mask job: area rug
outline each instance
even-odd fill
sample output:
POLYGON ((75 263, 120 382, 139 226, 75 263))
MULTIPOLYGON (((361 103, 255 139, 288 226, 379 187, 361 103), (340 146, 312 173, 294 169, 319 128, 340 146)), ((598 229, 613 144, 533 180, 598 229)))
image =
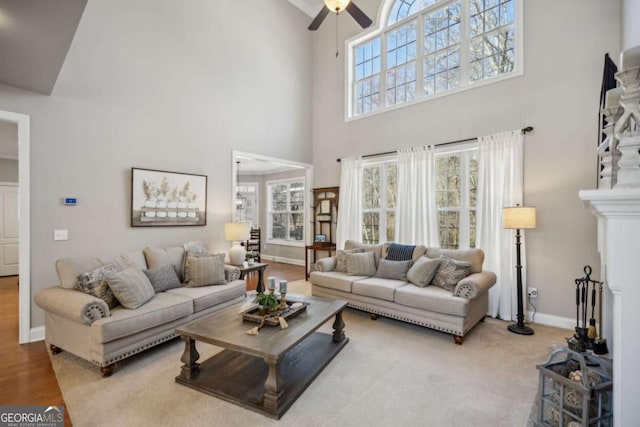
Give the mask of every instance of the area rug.
MULTIPOLYGON (((66 352, 50 357, 74 426, 276 426, 446 426, 526 426, 536 393, 538 378, 536 365, 544 361, 552 345, 563 343, 567 330, 537 325, 533 337, 508 333, 505 322, 491 318, 476 326, 466 337, 463 346, 455 345, 450 335, 385 318, 372 321, 366 313, 349 309, 343 314, 349 343, 321 373, 281 419, 277 421, 175 383, 174 379, 180 371, 183 344, 178 338, 118 363, 113 377, 103 379, 96 367, 66 352)), ((309 294, 309 282, 297 281, 289 284, 290 292, 309 294)), ((198 343, 201 361, 218 352, 219 348, 198 343)), ((330 320, 320 331, 332 332, 330 320)))

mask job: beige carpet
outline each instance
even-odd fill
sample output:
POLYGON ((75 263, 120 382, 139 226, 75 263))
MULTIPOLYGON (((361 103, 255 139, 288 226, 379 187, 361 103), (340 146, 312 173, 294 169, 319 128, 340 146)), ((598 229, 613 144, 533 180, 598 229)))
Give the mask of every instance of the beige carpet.
MULTIPOLYGON (((538 372, 534 366, 544 361, 552 344, 563 344, 570 331, 534 324, 535 336, 518 336, 507 331, 505 322, 489 318, 472 330, 462 346, 456 346, 450 335, 384 318, 372 322, 366 313, 348 309, 344 316, 349 343, 324 370, 278 422, 261 415, 177 384, 173 381, 180 371, 181 340, 174 340, 119 363, 113 376, 102 380, 98 368, 65 352, 52 357, 52 363, 74 426, 305 426, 476 426, 526 426, 537 388, 538 372)), ((299 281, 290 283, 290 292, 309 293, 308 282, 299 281)), ((218 348, 197 343, 202 360, 217 352, 218 348)), ((331 332, 330 322, 320 330, 331 332)))

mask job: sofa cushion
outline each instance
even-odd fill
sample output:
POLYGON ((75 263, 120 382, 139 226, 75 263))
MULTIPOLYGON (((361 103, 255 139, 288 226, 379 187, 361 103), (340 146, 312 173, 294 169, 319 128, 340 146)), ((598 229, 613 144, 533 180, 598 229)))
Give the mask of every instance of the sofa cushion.
POLYGON ((104 343, 140 332, 187 316, 193 313, 193 299, 178 295, 172 295, 167 292, 157 294, 146 304, 135 310, 129 310, 122 307, 117 307, 110 311, 112 316, 97 320, 91 324, 93 340, 99 343, 104 343))
POLYGON ((438 258, 443 255, 449 258, 452 258, 461 261, 465 261, 471 263, 471 268, 470 273, 478 273, 482 271, 482 266, 484 259, 484 252, 480 249, 455 250, 451 249, 430 248, 426 250, 426 255, 430 258, 438 258))
POLYGON ((413 261, 407 260, 398 261, 386 259, 380 259, 375 276, 373 277, 399 280, 406 281, 407 279, 407 273, 412 265, 413 261))
POLYGON ((371 252, 366 252, 362 253, 346 254, 347 260, 347 274, 352 275, 369 276, 373 276, 376 272, 375 255, 371 252))
POLYGON ((56 269, 61 287, 68 289, 79 289, 77 281, 78 275, 89 272, 103 266, 103 264, 97 257, 67 257, 56 260, 56 269))
POLYGON ((183 281, 183 274, 182 270, 183 262, 183 258, 185 254, 185 249, 181 246, 175 246, 171 247, 163 248, 146 247, 143 251, 147 263, 148 269, 155 269, 170 264, 174 265, 181 281, 183 281))
POLYGON ((397 289, 407 284, 407 282, 398 280, 377 278, 372 277, 354 282, 352 285, 352 293, 390 301, 394 301, 394 294, 397 289))
POLYGON ((339 250, 337 251, 336 260, 336 264, 335 271, 340 272, 347 272, 346 255, 350 253, 363 253, 365 249, 361 248, 356 248, 352 249, 339 250))
POLYGON ((471 265, 469 262, 456 260, 442 255, 440 264, 432 281, 432 284, 447 290, 453 292, 458 282, 468 276, 470 271, 471 265))
POLYGON ((154 296, 155 292, 151 283, 143 271, 135 267, 129 267, 121 271, 115 272, 105 271, 105 276, 108 283, 109 287, 116 297, 122 306, 128 309, 136 309, 142 306, 154 296))
POLYGON ((77 280, 80 291, 96 297, 106 302, 109 308, 117 306, 119 302, 109 287, 106 277, 105 272, 109 271, 114 273, 120 270, 118 268, 115 264, 109 264, 88 272, 80 274, 77 280))
POLYGON ((402 305, 439 313, 460 316, 466 316, 468 305, 468 300, 464 298, 453 296, 451 292, 441 288, 433 286, 421 287, 412 284, 408 284, 395 290, 395 302, 402 305))
POLYGON ((227 283, 225 277, 224 254, 209 254, 188 252, 186 258, 184 272, 184 281, 187 287, 194 287, 214 285, 223 285, 227 283))
POLYGON ((208 308, 234 299, 245 294, 246 290, 246 282, 243 280, 237 280, 224 285, 210 286, 206 286, 194 288, 188 288, 184 287, 172 289, 166 292, 175 295, 179 295, 193 299, 193 308, 194 312, 198 312, 208 308))
POLYGON ((165 266, 153 269, 144 270, 145 275, 148 277, 156 293, 164 291, 182 286, 179 279, 176 271, 174 265, 165 265, 165 266))
POLYGON ((355 281, 368 278, 368 276, 351 276, 346 273, 333 271, 328 272, 310 272, 310 281, 315 285, 326 288, 350 293, 352 290, 352 283, 355 281))
POLYGON ((121 254, 120 257, 125 266, 133 266, 138 268, 144 270, 148 268, 145 256, 143 250, 139 250, 131 252, 125 254, 121 254))
POLYGON ((382 254, 383 245, 381 244, 376 245, 366 244, 353 240, 346 240, 344 249, 347 250, 347 249, 362 248, 366 252, 374 252, 374 259, 377 267, 378 260, 383 257, 382 254))
POLYGON ((416 260, 407 273, 407 280, 413 284, 422 287, 429 285, 434 277, 440 265, 441 261, 439 258, 433 259, 423 256, 416 260))
MULTIPOLYGON (((411 259, 414 261, 425 254, 427 249, 425 245, 415 245, 411 254, 408 258, 406 254, 405 256, 406 259, 411 259)), ((394 245, 405 247, 410 247, 406 245, 400 245, 396 243, 390 242, 386 242, 388 243, 383 244, 382 253, 382 258, 389 259, 389 249, 394 245)))

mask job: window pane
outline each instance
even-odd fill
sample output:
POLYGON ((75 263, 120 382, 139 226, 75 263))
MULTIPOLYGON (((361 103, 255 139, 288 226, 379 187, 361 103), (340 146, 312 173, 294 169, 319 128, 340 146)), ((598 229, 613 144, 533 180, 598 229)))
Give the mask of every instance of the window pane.
POLYGON ((469 247, 471 248, 475 248, 476 246, 476 211, 472 209, 469 213, 470 219, 470 238, 469 247))
POLYGON ((286 239, 287 225, 287 214, 272 214, 272 230, 271 237, 274 239, 286 239))
POLYGON ((460 157, 454 154, 450 156, 437 158, 436 165, 436 201, 438 207, 460 207, 460 157))
POLYGON ((375 209, 380 208, 381 204, 380 188, 381 180, 381 172, 380 167, 377 166, 373 167, 368 167, 363 169, 363 196, 364 198, 363 209, 375 209))
POLYGON ((298 182, 299 183, 292 183, 290 191, 290 211, 303 211, 304 195, 304 188, 302 183, 298 182))
POLYGON ((362 236, 363 243, 374 244, 379 242, 379 212, 367 212, 363 214, 363 238, 362 236))
POLYGON ((287 195, 288 187, 285 183, 284 185, 276 185, 272 186, 272 211, 287 211, 287 195))
POLYGON ((290 219, 289 226, 289 239, 299 241, 303 240, 304 229, 303 218, 303 213, 291 213, 289 219, 290 219))
POLYGON ((395 212, 393 211, 389 211, 386 218, 387 222, 386 231, 386 242, 390 242, 394 241, 395 237, 395 212))
POLYGON ((386 185, 387 207, 392 209, 396 207, 397 179, 397 163, 393 162, 388 164, 387 168, 386 185))
POLYGON ((471 158, 469 164, 469 206, 473 208, 477 206, 477 193, 478 171, 478 165, 477 156, 475 153, 471 158))
POLYGON ((440 247, 448 249, 458 249, 459 245, 458 237, 459 239, 459 213, 456 211, 438 211, 438 217, 440 241, 440 247))

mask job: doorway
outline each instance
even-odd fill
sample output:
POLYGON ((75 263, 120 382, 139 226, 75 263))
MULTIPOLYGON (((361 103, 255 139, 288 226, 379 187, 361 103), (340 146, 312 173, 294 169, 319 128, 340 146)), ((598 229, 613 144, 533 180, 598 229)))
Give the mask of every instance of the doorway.
MULTIPOLYGON (((10 205, 16 204, 18 213, 17 224, 10 224, 10 228, 17 226, 17 235, 14 243, 9 242, 6 246, 7 252, 3 254, 6 264, 12 264, 17 253, 18 270, 20 285, 19 284, 18 307, 19 329, 18 340, 20 344, 43 339, 44 335, 44 326, 35 331, 31 330, 30 310, 31 306, 30 271, 30 149, 30 117, 24 114, 0 110, 0 124, 13 127, 17 135, 17 153, 18 167, 17 196, 9 194, 4 201, 10 205)), ((15 231, 8 230, 8 235, 15 234, 15 231)), ((9 210, 13 209, 13 206, 9 206, 9 210)))

